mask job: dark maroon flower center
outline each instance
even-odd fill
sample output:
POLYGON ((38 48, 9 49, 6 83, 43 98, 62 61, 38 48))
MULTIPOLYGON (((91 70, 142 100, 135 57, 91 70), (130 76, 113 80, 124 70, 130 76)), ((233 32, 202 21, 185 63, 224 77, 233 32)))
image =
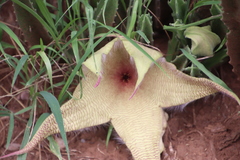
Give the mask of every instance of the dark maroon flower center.
POLYGON ((131 77, 129 73, 127 71, 126 73, 122 73, 121 76, 121 81, 125 83, 128 83, 131 79, 131 77))

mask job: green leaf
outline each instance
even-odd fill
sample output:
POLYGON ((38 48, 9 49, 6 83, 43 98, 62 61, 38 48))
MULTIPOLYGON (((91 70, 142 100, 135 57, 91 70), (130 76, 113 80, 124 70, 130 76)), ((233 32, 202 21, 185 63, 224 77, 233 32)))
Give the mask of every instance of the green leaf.
POLYGON ((137 17, 137 12, 139 0, 135 0, 137 1, 134 1, 134 5, 133 6, 131 15, 128 19, 129 24, 127 28, 127 32, 126 34, 129 38, 131 36, 131 32, 132 33, 135 26, 135 24, 137 17))
POLYGON ((213 55, 213 51, 216 45, 217 45, 221 42, 220 38, 216 34, 212 32, 210 26, 199 27, 197 26, 193 26, 188 28, 187 28, 184 33, 185 37, 190 38, 192 42, 191 51, 193 55, 200 56, 211 56, 213 55))
POLYGON ((139 37, 137 38, 142 42, 144 42, 143 40, 144 40, 146 41, 145 42, 149 43, 148 41, 150 41, 151 45, 153 42, 153 34, 152 21, 152 17, 148 14, 142 14, 138 20, 138 27, 137 25, 138 31, 136 31, 140 34, 140 36, 142 36, 141 38, 139 37), (143 37, 143 35, 144 35, 146 36, 144 37, 143 37), (145 33, 143 34, 140 33, 143 32, 141 33, 145 33), (146 39, 148 40, 147 42, 146 39), (138 32, 140 31, 141 31, 141 32, 138 32))
POLYGON ((50 13, 47 7, 44 3, 44 1, 36 1, 36 3, 38 6, 42 14, 48 23, 55 33, 57 35, 58 33, 54 24, 54 22, 50 13))
POLYGON ((48 104, 51 109, 52 112, 55 118, 59 128, 61 136, 62 136, 64 142, 68 155, 68 159, 70 159, 69 150, 66 134, 64 127, 64 125, 62 115, 60 108, 59 102, 57 100, 52 94, 45 91, 40 91, 42 92, 39 92, 44 98, 48 104))
POLYGON ((14 115, 12 111, 9 116, 10 120, 9 121, 9 126, 7 139, 6 148, 8 148, 10 144, 13 132, 14 128, 14 115))
POLYGON ((77 38, 73 38, 75 39, 72 38, 77 34, 77 31, 72 31, 71 34, 72 43, 72 47, 73 53, 75 57, 76 62, 77 64, 80 58, 79 55, 79 51, 77 38))
POLYGON ((226 89, 230 91, 232 90, 220 79, 213 74, 208 70, 205 67, 205 66, 196 60, 191 53, 190 49, 188 47, 185 49, 181 49, 182 53, 195 65, 205 74, 212 80, 216 83, 217 83, 226 89))
POLYGON ((41 57, 45 64, 47 71, 48 76, 50 81, 50 84, 53 85, 52 76, 52 70, 51 63, 48 57, 44 51, 41 51, 37 52, 41 57))
POLYGON ((222 18, 222 16, 220 15, 215 15, 217 16, 213 16, 203 19, 202 19, 198 21, 184 25, 185 24, 176 25, 176 27, 173 23, 173 26, 168 26, 164 25, 163 29, 173 32, 180 31, 187 29, 188 27, 202 25, 202 24, 207 22, 210 21, 222 18))
POLYGON ((22 114, 34 108, 32 107, 34 106, 31 106, 27 107, 13 114, 16 115, 14 116, 21 114, 22 114))
POLYGON ((50 114, 51 113, 43 113, 38 119, 34 127, 31 137, 32 138, 38 130, 41 125, 44 121, 50 114))
POLYGON ((9 27, 4 24, 0 22, 0 28, 4 30, 17 44, 24 53, 25 54, 27 55, 27 53, 24 47, 16 35, 9 27))
POLYGON ((29 57, 28 55, 25 55, 22 57, 21 58, 18 62, 17 66, 16 66, 13 78, 11 86, 13 88, 14 85, 16 81, 17 77, 23 66, 29 57))
POLYGON ((172 0, 168 1, 168 3, 172 10, 173 11, 172 16, 174 19, 174 21, 179 20, 184 20, 189 9, 189 7, 187 6, 189 6, 187 2, 183 0, 172 0))
POLYGON ((54 139, 52 136, 51 136, 47 137, 47 138, 49 142, 50 149, 54 154, 55 155, 57 156, 59 160, 62 160, 62 158, 59 145, 58 144, 54 139))
MULTIPOLYGON (((33 117, 34 109, 32 109, 29 115, 29 119, 26 126, 24 133, 23 139, 21 145, 20 149, 21 148, 22 149, 25 145, 26 147, 26 145, 30 139, 30 133, 31 127, 33 124, 33 117)), ((25 154, 19 155, 17 159, 18 160, 26 160, 27 154, 26 152, 25 154)), ((33 100, 33 105, 36 106, 36 99, 33 100)))
POLYGON ((110 124, 107 135, 106 141, 106 145, 108 148, 109 141, 113 130, 113 126, 114 125, 110 124))
POLYGON ((144 32, 140 31, 142 30, 137 30, 136 33, 138 33, 140 38, 142 39, 141 42, 146 42, 148 45, 150 43, 149 39, 147 37, 144 32))
POLYGON ((214 5, 218 5, 222 2, 219 0, 199 0, 199 1, 195 3, 192 10, 188 12, 188 13, 185 18, 184 23, 186 23, 187 19, 189 16, 190 15, 197 9, 203 6, 212 5, 213 6, 214 5))
POLYGON ((181 70, 185 70, 184 69, 187 65, 188 61, 186 57, 187 56, 185 56, 182 54, 181 54, 177 56, 176 57, 171 63, 173 63, 176 67, 177 69, 183 71, 181 70))

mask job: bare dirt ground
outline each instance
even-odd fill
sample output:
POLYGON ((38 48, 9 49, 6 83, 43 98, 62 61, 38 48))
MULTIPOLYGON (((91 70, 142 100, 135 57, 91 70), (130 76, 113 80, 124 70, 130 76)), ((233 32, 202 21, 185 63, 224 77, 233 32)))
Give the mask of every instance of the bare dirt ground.
MULTIPOLYGON (((233 100, 225 95, 218 93, 218 94, 196 101, 190 104, 185 108, 183 112, 173 113, 170 114, 170 118, 168 122, 168 128, 164 136, 164 142, 166 150, 163 154, 163 159, 167 159, 172 160, 172 159, 187 160, 236 160, 240 159, 240 138, 239 140, 240 132, 240 106, 233 100)), ((231 71, 231 66, 227 64, 220 67, 221 77, 236 94, 240 97, 240 87, 239 82, 236 77, 231 71)))
MULTIPOLYGON (((236 160, 240 159, 240 106, 233 100, 225 95, 218 93, 218 94, 201 99, 191 103, 181 112, 169 113, 168 127, 163 138, 164 140, 165 150, 162 155, 162 159, 167 160, 236 160)), ((81 132, 79 131, 68 133, 68 137, 71 159, 76 160, 132 160, 131 154, 125 145, 118 142, 112 137, 108 147, 106 147, 105 143, 107 132, 107 127, 101 127, 95 130, 81 132)), ((0 155, 7 154, 19 149, 19 146, 23 137, 23 133, 28 119, 28 114, 21 115, 21 120, 15 118, 15 124, 13 136, 13 143, 10 148, 13 150, 6 150, 4 147, 7 137, 7 130, 9 123, 8 117, 0 117, 0 155)), ((10 91, 13 72, 12 70, 6 70, 6 66, 2 61, 0 64, 0 104, 5 105, 11 97, 7 96, 10 91)), ((27 160, 54 160, 58 158, 51 153, 48 146, 48 141, 44 140, 32 151, 28 155, 27 160)), ((240 83, 231 71, 231 66, 227 64, 220 66, 219 75, 238 96, 240 96, 240 83)), ((29 99, 28 94, 26 93, 15 97, 11 102, 7 104, 7 108, 15 112, 27 106, 29 99)), ((15 24, 15 20, 9 9, 4 11, 6 17, 1 17, 1 20, 10 23, 15 24)), ((166 49, 166 45, 162 46, 160 44, 166 44, 166 40, 164 38, 164 43, 160 40, 156 42, 156 46, 160 46, 164 52, 166 49)), ((15 91, 22 87, 18 80, 14 89, 15 91)), ((65 148, 61 148, 63 158, 67 159, 65 148)), ((58 141, 60 146, 62 146, 62 141, 58 136, 54 136, 58 141)), ((9 157, 5 160, 13 160, 17 157, 9 157)), ((46 110, 41 110, 37 115, 38 117, 40 113, 47 112, 46 110)), ((11 49, 7 52, 13 52, 11 49)))

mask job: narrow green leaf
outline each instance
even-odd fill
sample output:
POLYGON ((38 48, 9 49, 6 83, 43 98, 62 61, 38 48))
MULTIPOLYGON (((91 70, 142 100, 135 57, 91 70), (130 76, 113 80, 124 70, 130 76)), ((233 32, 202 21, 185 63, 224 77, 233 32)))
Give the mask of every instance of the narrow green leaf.
POLYGON ((130 18, 129 21, 130 22, 128 26, 126 35, 129 37, 130 37, 133 30, 134 29, 137 17, 137 12, 139 0, 135 0, 137 1, 134 1, 134 5, 132 10, 131 17, 128 18, 130 18))
MULTIPOLYGON (((29 116, 29 119, 26 126, 24 133, 23 139, 21 144, 21 148, 20 146, 21 150, 29 141, 30 139, 30 133, 31 127, 33 124, 33 117, 34 109, 32 109, 29 116)), ((27 154, 28 153, 24 153, 26 154, 18 155, 17 160, 26 160, 27 154)), ((33 102, 34 105, 36 105, 36 98, 33 102)))
POLYGON ((216 83, 217 83, 228 90, 231 91, 231 90, 221 79, 217 77, 208 70, 205 67, 205 66, 196 60, 191 53, 189 48, 185 48, 187 49, 181 49, 182 53, 194 64, 205 74, 212 80, 216 83))
POLYGON ((219 0, 202 0, 198 1, 198 2, 194 4, 194 6, 192 10, 188 12, 189 13, 185 16, 184 23, 186 23, 187 19, 189 16, 190 15, 197 9, 203 6, 212 5, 218 5, 222 2, 219 0))
POLYGON ((20 48, 22 52, 23 50, 23 53, 27 55, 27 53, 24 47, 16 35, 9 27, 4 24, 0 22, 0 28, 1 28, 15 41, 20 48))
POLYGON ((151 16, 148 14, 143 14, 139 17, 138 22, 138 26, 137 24, 138 31, 137 31, 141 37, 138 36, 138 40, 142 42, 144 42, 143 39, 148 43, 151 43, 152 45, 153 41, 153 35, 152 20, 151 16), (145 36, 143 38, 143 34, 141 34, 141 32, 144 33, 145 36), (148 39, 148 42, 145 40, 148 39), (138 32, 141 31, 140 33, 138 32))
POLYGON ((58 39, 60 40, 63 36, 65 33, 66 35, 67 30, 69 30, 69 28, 75 24, 78 19, 79 21, 79 18, 76 18, 72 20, 66 25, 65 26, 60 33, 57 38, 58 39))
POLYGON ((30 85, 36 81, 38 77, 39 78, 41 75, 41 74, 45 72, 47 70, 43 68, 44 69, 41 69, 39 73, 37 73, 33 76, 25 83, 25 87, 29 86, 30 85))
POLYGON ((113 125, 111 124, 110 124, 107 135, 106 141, 106 145, 108 148, 109 141, 112 134, 113 129, 113 125))
POLYGON ((62 115, 60 108, 59 102, 57 100, 52 94, 45 91, 40 91, 42 92, 39 92, 44 98, 48 104, 51 109, 52 112, 55 118, 59 128, 61 136, 62 136, 68 155, 69 160, 70 159, 69 150, 66 134, 64 127, 62 115))
MULTIPOLYGON (((100 0, 95 9, 94 14, 94 19, 99 22, 104 24, 110 26, 114 23, 114 19, 116 15, 118 7, 118 0, 100 0)), ((106 28, 101 27, 97 27, 96 30, 96 34, 105 33, 107 32, 106 28)))
POLYGON ((221 15, 215 15, 217 16, 212 16, 198 21, 184 25, 174 26, 168 26, 164 25, 163 29, 166 30, 174 32, 175 31, 180 31, 184 30, 189 27, 192 26, 197 26, 209 21, 217 19, 219 19, 223 16, 221 15))
POLYGON ((58 144, 54 139, 53 136, 51 136, 47 137, 47 138, 49 142, 50 149, 53 153, 53 154, 57 156, 59 160, 62 160, 62 158, 59 145, 58 144))
POLYGON ((79 51, 77 38, 73 38, 75 39, 72 38, 77 34, 77 31, 72 31, 71 33, 72 45, 73 53, 77 64, 80 58, 79 55, 79 51))
POLYGON ((9 116, 10 116, 10 112, 5 108, 1 106, 0 107, 1 111, 0 109, 0 117, 9 116))
POLYGON ((2 41, 0 44, 0 51, 4 57, 4 61, 6 61, 9 66, 10 68, 10 66, 14 68, 17 66, 15 64, 12 60, 13 58, 16 62, 18 60, 14 57, 6 53, 2 45, 2 41))
POLYGON ((143 40, 148 44, 151 42, 149 40, 143 31, 139 30, 137 30, 136 33, 138 33, 143 40))
POLYGON ((44 63, 46 67, 48 76, 50 81, 51 87, 53 85, 52 76, 52 70, 51 63, 48 57, 44 51, 40 51, 38 52, 37 52, 41 57, 44 62, 44 63))
POLYGON ((50 13, 48 9, 44 3, 44 1, 37 1, 39 0, 35 1, 39 8, 41 12, 41 13, 44 17, 48 23, 55 33, 57 35, 58 33, 54 24, 54 22, 50 13))
POLYGON ((12 111, 9 115, 9 120, 10 118, 9 122, 9 126, 7 138, 6 148, 8 148, 10 144, 12 138, 14 127, 14 115, 12 111))
POLYGON ((34 127, 31 137, 32 138, 38 130, 41 125, 44 121, 50 114, 51 113, 43 113, 38 119, 34 127))
POLYGON ((88 29, 88 24, 86 24, 86 25, 81 28, 81 29, 76 32, 78 33, 74 35, 66 44, 62 46, 60 50, 58 51, 58 55, 59 54, 71 44, 73 40, 77 38, 79 35, 83 34, 84 31, 88 29))
POLYGON ((23 66, 29 57, 28 55, 25 55, 22 57, 21 58, 18 62, 17 66, 16 66, 13 78, 12 82, 11 87, 13 87, 16 81, 17 77, 19 73, 22 69, 23 66))
POLYGON ((14 116, 21 114, 22 114, 34 108, 32 107, 34 106, 31 106, 27 107, 13 114, 16 115, 14 116))

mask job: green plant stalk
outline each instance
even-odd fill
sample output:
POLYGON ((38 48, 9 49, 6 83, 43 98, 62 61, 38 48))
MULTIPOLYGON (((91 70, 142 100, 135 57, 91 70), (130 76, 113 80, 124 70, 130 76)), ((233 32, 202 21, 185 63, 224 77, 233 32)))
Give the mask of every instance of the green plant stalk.
POLYGON ((131 14, 131 18, 129 20, 130 22, 127 28, 127 33, 125 34, 129 37, 131 37, 131 34, 135 26, 136 21, 137 17, 137 11, 139 0, 138 0, 134 1, 134 3, 133 8, 131 14))
POLYGON ((180 47, 180 43, 176 36, 177 36, 177 33, 175 32, 173 32, 172 38, 168 43, 168 51, 166 56, 166 60, 169 62, 171 62, 177 54, 176 52, 178 51, 180 47))
POLYGON ((163 29, 170 31, 171 31, 173 32, 178 30, 179 31, 185 30, 187 28, 191 26, 197 26, 209 21, 217 19, 219 19, 223 16, 221 15, 215 15, 217 16, 212 16, 201 20, 199 21, 188 24, 183 25, 179 26, 166 26, 164 25, 163 29))
POLYGON ((192 10, 188 12, 183 21, 185 23, 187 23, 187 21, 189 17, 189 15, 191 15, 194 11, 200 7, 208 5, 216 5, 220 4, 220 1, 218 0, 211 0, 213 1, 209 0, 205 1, 202 0, 198 1, 198 2, 194 4, 194 6, 192 10))

